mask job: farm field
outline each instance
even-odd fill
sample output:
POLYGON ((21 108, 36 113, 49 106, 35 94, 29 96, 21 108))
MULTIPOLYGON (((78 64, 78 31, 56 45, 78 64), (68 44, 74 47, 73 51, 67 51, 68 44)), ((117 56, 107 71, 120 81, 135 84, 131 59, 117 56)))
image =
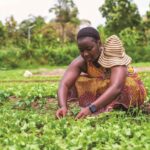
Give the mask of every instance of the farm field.
MULTIPOLYGON (((126 112, 124 111, 117 111, 101 114, 95 117, 88 117, 87 119, 75 121, 74 118, 79 111, 77 103, 70 103, 69 105, 70 109, 67 117, 60 120, 55 119, 55 111, 58 109, 56 93, 60 76, 56 75, 49 76, 41 74, 42 70, 32 70, 34 75, 29 78, 22 77, 25 70, 18 69, 16 70, 0 71, 0 144, 0 150, 102 150, 110 150, 114 149, 119 150, 150 150, 150 115, 142 112, 142 110, 133 109, 126 112)), ((147 101, 150 101, 150 72, 141 72, 139 73, 147 89, 148 93, 147 101)))

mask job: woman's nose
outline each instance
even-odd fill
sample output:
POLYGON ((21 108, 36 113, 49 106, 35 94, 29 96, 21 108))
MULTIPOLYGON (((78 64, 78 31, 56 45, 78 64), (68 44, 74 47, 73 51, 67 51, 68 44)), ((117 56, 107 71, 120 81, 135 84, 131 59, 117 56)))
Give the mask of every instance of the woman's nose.
POLYGON ((84 54, 85 57, 89 55, 89 53, 85 50, 83 54, 84 54))

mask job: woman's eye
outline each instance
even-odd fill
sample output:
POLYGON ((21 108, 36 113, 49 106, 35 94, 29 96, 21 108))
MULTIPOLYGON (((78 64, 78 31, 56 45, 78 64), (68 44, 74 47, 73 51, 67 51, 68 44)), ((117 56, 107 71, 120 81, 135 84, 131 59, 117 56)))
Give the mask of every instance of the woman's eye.
POLYGON ((81 53, 82 51, 83 53, 84 49, 79 49, 81 53))
POLYGON ((91 51, 93 49, 91 47, 87 48, 83 48, 85 49, 79 48, 80 52, 87 51, 91 51))
POLYGON ((93 49, 90 47, 85 49, 88 51, 91 51, 93 49))

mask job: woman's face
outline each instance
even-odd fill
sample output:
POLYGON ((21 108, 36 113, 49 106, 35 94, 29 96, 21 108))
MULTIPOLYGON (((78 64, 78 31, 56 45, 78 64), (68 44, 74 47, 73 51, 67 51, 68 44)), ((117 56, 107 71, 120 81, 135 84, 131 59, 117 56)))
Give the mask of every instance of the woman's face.
POLYGON ((90 37, 87 37, 80 39, 77 41, 78 45, 78 47, 80 51, 81 56, 86 60, 84 61, 89 61, 93 62, 97 60, 100 55, 101 52, 100 47, 100 42, 98 39, 97 42, 94 38, 90 37))

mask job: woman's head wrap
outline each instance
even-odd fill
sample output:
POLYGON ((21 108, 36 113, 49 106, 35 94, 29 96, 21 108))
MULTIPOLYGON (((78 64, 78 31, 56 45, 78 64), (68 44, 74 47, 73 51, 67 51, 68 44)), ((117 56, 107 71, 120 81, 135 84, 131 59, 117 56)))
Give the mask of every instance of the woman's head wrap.
POLYGON ((97 40, 100 40, 99 32, 94 28, 92 27, 84 27, 86 28, 82 28, 78 33, 77 36, 77 40, 81 38, 87 37, 91 37, 97 40))

